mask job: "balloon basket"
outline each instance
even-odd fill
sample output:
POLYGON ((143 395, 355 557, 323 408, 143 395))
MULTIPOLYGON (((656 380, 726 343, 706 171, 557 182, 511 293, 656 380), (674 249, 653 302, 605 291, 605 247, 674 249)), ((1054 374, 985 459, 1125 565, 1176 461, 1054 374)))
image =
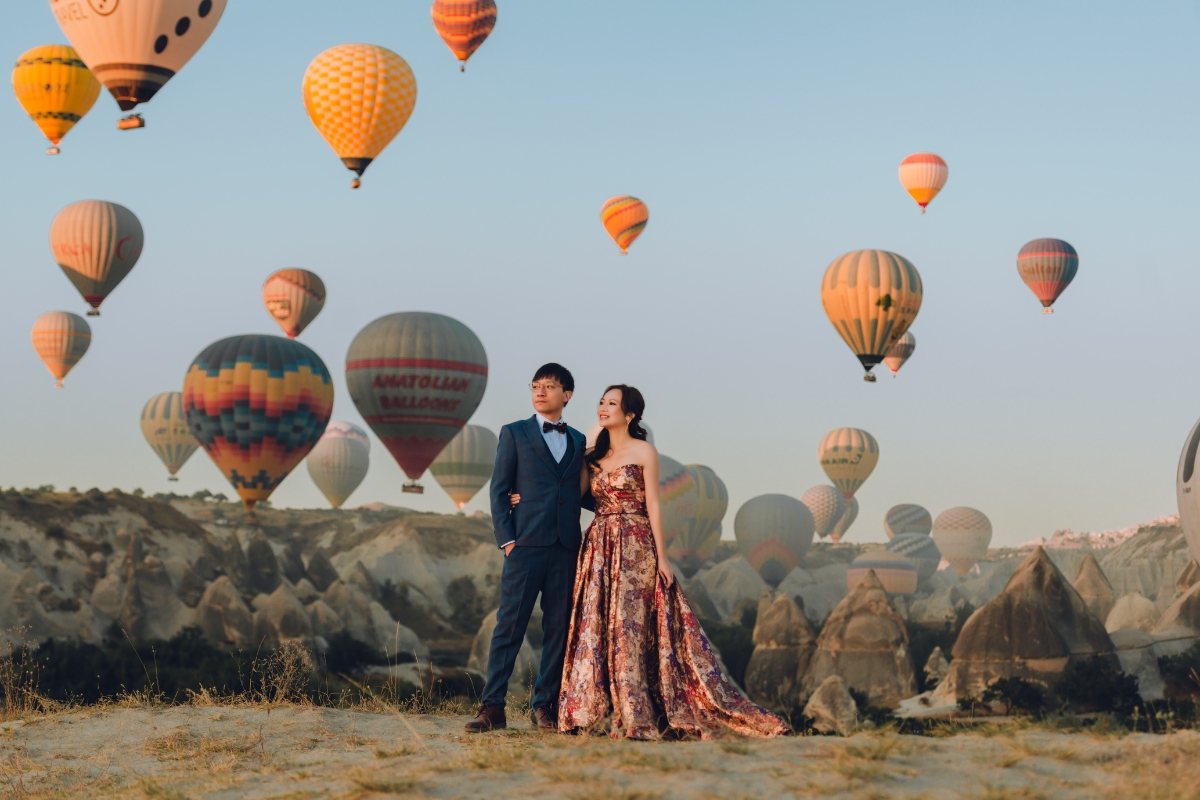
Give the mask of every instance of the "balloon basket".
POLYGON ((179 478, 175 476, 171 475, 167 480, 170 482, 178 482, 179 478))
POLYGON ((62 389, 63 387, 63 381, 59 380, 55 383, 54 388, 57 389, 62 389))
POLYGON ((870 373, 866 373, 862 379, 866 382, 876 382, 876 376, 870 373))
POLYGON ((120 119, 117 123, 118 130, 131 130, 145 127, 145 122, 140 114, 134 114, 120 119))
POLYGON ((1055 313, 1053 309, 1049 307, 1047 307, 1042 310, 1043 315, 1044 314, 1050 314, 1055 313))
POLYGON ((424 490, 423 486, 415 482, 413 482, 402 485, 402 492, 406 493, 423 494, 424 490))
POLYGON ((357 178, 352 181, 351 186, 352 189, 357 189, 361 187, 361 180, 357 178))
POLYGON ((46 150, 46 155, 56 155, 60 154, 60 149, 56 146, 52 146, 46 150))
POLYGON ((101 315, 99 309, 92 308, 86 312, 86 316, 91 317, 97 317, 101 315))

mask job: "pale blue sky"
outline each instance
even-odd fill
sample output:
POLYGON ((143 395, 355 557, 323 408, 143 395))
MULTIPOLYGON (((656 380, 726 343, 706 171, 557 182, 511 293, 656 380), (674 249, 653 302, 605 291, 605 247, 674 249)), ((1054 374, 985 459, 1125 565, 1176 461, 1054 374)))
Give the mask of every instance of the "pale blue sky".
MULTIPOLYGON (((585 430, 604 384, 629 381, 643 389, 660 449, 680 461, 710 464, 731 488, 728 534, 738 505, 760 492, 795 494, 823 480, 815 448, 827 429, 848 425, 869 429, 881 443, 880 466, 858 495, 863 508, 850 540, 883 541, 882 513, 896 502, 976 506, 992 518, 998 544, 1013 544, 1061 528, 1116 528, 1175 511, 1173 473, 1183 439, 1200 410, 1190 346, 1200 288, 1197 253, 1200 7, 1192 3, 943 3, 500 2, 498 26, 463 74, 432 28, 426 0, 232 1, 214 35, 191 63, 145 108, 146 130, 117 132, 118 109, 106 93, 54 157, 12 97, 0 104, 3 265, 0 484, 230 491, 206 455, 197 452, 173 485, 138 431, 138 413, 149 395, 178 388, 190 360, 210 341, 240 332, 279 333, 260 305, 259 287, 272 270, 292 266, 315 270, 327 282, 329 303, 303 337, 336 375, 335 418, 361 423, 343 383, 344 352, 359 328, 386 312, 429 309, 458 317, 482 338, 492 367, 486 396, 473 421, 493 428, 529 414, 527 381, 540 362, 559 359, 576 373, 580 391, 566 418, 585 430), (414 67, 420 93, 411 123, 373 165, 360 192, 305 116, 299 86, 306 64, 326 46, 364 40, 394 49, 414 67), (60 207, 86 197, 113 200, 134 209, 147 231, 143 258, 93 321, 93 348, 58 391, 29 344, 28 327, 45 310, 86 308, 49 254, 47 228, 60 207), (898 251, 918 267, 926 286, 915 355, 898 378, 863 384, 858 363, 823 316, 817 286, 827 264, 843 252, 870 246, 898 251), (1080 252, 1079 276, 1048 317, 1016 275, 1015 254, 1029 238, 1064 237, 1080 252), (938 152, 950 163, 950 183, 923 218, 895 177, 900 159, 919 149, 938 152), (645 199, 652 214, 646 233, 622 259, 597 220, 602 201, 625 192, 645 199)), ((2 11, 0 50, 12 61, 29 46, 65 41, 45 1, 29 0, 2 11)), ((376 439, 371 472, 350 504, 376 500, 447 512, 453 506, 430 477, 423 499, 399 493, 403 475, 376 439)), ((302 465, 274 495, 277 505, 324 505, 302 465)))

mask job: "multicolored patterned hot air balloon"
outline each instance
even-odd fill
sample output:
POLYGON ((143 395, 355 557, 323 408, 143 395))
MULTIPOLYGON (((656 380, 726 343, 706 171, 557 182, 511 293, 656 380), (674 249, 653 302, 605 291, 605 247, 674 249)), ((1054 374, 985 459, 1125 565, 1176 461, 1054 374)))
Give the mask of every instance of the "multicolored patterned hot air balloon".
POLYGON ((497 20, 497 10, 494 0, 434 0, 431 10, 432 21, 438 34, 460 62, 460 71, 465 71, 466 62, 492 32, 497 20))
POLYGON ((955 507, 942 512, 934 521, 931 535, 940 552, 960 578, 964 577, 986 553, 992 537, 992 527, 990 521, 983 513, 969 507, 955 507))
POLYGON ((668 545, 683 531, 694 517, 698 495, 698 487, 692 475, 684 465, 659 452, 659 492, 664 538, 668 545))
POLYGON ((915 564, 900 554, 883 550, 864 553, 855 558, 849 566, 846 577, 848 589, 852 591, 869 571, 873 570, 886 591, 893 595, 911 595, 916 591, 918 584, 918 572, 915 564))
MULTIPOLYGON (((63 31, 81 58, 117 101, 121 109, 127 111, 150 100, 190 59, 211 35, 224 11, 227 0, 87 0, 86 4, 69 0, 50 0, 50 5, 63 31)), ((136 124, 118 124, 120 128, 142 127, 141 119, 135 115, 136 124)))
POLYGON ((918 533, 904 533, 896 536, 887 543, 886 550, 899 554, 913 562, 916 567, 918 585, 923 583, 935 574, 942 557, 941 553, 933 539, 928 534, 918 533))
POLYGON ((295 339, 322 310, 326 295, 325 287, 322 280, 314 273, 301 269, 281 269, 269 276, 262 289, 262 296, 265 308, 288 337, 295 339))
POLYGON ((848 501, 870 476, 879 461, 879 446, 873 436, 864 430, 853 428, 841 428, 828 432, 818 445, 818 456, 821 467, 831 481, 848 501))
POLYGON ((141 413, 140 425, 145 439, 169 471, 168 481, 178 481, 176 475, 179 470, 199 447, 189 428, 183 409, 181 392, 165 392, 152 397, 145 405, 141 413))
POLYGON ((429 471, 459 509, 463 508, 491 478, 495 462, 498 442, 496 434, 486 427, 466 424, 429 466, 429 471))
POLYGON ((83 318, 68 312, 57 311, 44 314, 35 321, 31 331, 31 338, 34 349, 56 380, 55 388, 62 388, 64 378, 78 362, 87 351, 91 340, 91 329, 83 318))
POLYGON ((12 74, 12 84, 18 101, 52 145, 46 152, 51 155, 58 154, 60 141, 91 108, 99 96, 100 84, 88 69, 73 48, 63 45, 47 45, 31 49, 20 56, 12 74))
POLYGON ((142 227, 134 213, 123 206, 106 201, 89 200, 73 203, 60 211, 53 221, 50 232, 50 247, 57 263, 92 309, 87 312, 87 316, 99 316, 99 306, 133 268, 141 255, 144 239, 142 227))
POLYGON ((891 508, 885 513, 884 526, 888 538, 892 539, 900 535, 914 533, 928 536, 932 528, 933 520, 931 514, 924 508, 915 504, 899 504, 891 508))
POLYGON ((721 532, 721 523, 728 509, 728 493, 724 484, 711 468, 701 465, 687 465, 687 469, 698 491, 693 514, 686 522, 683 528, 668 546, 668 557, 688 579, 693 577, 703 564, 713 557, 720 540, 721 532))
POLYGON ((871 372, 914 321, 920 309, 923 295, 923 284, 915 267, 906 259, 894 253, 880 250, 860 250, 845 254, 832 262, 822 279, 821 300, 827 316, 839 334, 859 359, 865 371, 864 380, 872 382, 876 379, 871 372))
POLYGON ((895 378, 899 370, 915 351, 916 343, 915 337, 909 329, 886 351, 883 361, 895 378))
POLYGON ((628 247, 641 235, 648 221, 648 208, 642 201, 631 196, 616 196, 603 203, 600 216, 604 227, 620 249, 622 255, 626 255, 628 247))
POLYGON ((948 178, 948 166, 942 158, 932 153, 916 153, 905 158, 899 168, 899 178, 902 185, 919 205, 923 215, 928 204, 943 188, 948 178))
POLYGON ((334 386, 325 364, 311 349, 293 340, 267 335, 244 335, 226 338, 209 345, 193 361, 185 377, 183 387, 183 405, 190 430, 242 499, 249 522, 254 520, 254 505, 259 501, 267 499, 316 444, 327 427, 334 399, 334 386))
POLYGON ((843 517, 846 509, 846 502, 844 497, 835 487, 826 485, 811 486, 801 497, 801 502, 809 509, 813 516, 815 525, 815 532, 817 536, 823 538, 829 535, 838 521, 843 517))
POLYGON ((386 48, 367 44, 348 44, 330 48, 316 57, 307 68, 302 87, 305 106, 312 122, 347 168, 360 176, 352 181, 351 188, 359 188, 364 171, 401 130, 411 116, 417 97, 417 86, 412 70, 404 59, 386 48))
POLYGON ((378 318, 360 331, 351 344, 345 362, 347 388, 359 412, 411 480, 402 490, 419 494, 424 490, 416 481, 468 421, 482 399, 487 382, 488 364, 484 347, 472 331, 456 319, 429 312, 401 312, 378 318))
POLYGON ((812 515, 804 504, 792 497, 778 494, 768 494, 752 498, 738 510, 734 523, 735 535, 740 553, 770 586, 777 587, 798 564, 811 544, 814 532, 812 515))
POLYGON ((841 518, 834 525, 829 536, 833 543, 839 543, 857 518, 859 511, 859 504, 857 498, 855 497, 850 499, 841 518))
POLYGON ((1033 240, 1024 245, 1018 253, 1017 264, 1020 276, 1042 304, 1044 314, 1053 313, 1052 305, 1072 281, 1077 273, 1079 262, 1078 254, 1072 245, 1060 239, 1043 238, 1033 240))
POLYGON ((361 483, 369 469, 370 442, 366 432, 351 423, 340 421, 329 422, 320 439, 305 459, 310 476, 314 483, 334 508, 339 508, 361 483))

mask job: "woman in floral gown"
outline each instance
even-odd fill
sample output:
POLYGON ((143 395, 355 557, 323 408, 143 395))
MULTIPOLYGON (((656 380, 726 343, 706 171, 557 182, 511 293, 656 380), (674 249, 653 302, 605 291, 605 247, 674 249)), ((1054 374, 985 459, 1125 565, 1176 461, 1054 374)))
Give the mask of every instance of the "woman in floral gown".
POLYGON ((613 738, 658 739, 667 734, 709 738, 727 733, 751 736, 771 736, 789 732, 786 722, 742 697, 724 675, 709 642, 678 585, 666 555, 658 493, 658 457, 640 424, 645 402, 637 388, 617 384, 607 389, 597 410, 601 431, 587 460, 581 482, 594 496, 596 517, 585 534, 578 561, 558 716, 559 732, 599 729, 611 717, 609 729, 613 738))

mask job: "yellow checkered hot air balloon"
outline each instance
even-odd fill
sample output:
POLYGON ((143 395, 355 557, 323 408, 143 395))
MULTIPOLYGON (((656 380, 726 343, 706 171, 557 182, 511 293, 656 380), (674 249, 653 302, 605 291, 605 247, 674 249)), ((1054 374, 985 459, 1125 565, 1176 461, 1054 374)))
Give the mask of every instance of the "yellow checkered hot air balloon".
POLYGON ((620 248, 622 256, 626 254, 628 247, 638 238, 645 228, 648 220, 648 207, 640 200, 631 196, 618 196, 609 199, 603 205, 601 211, 601 221, 609 234, 620 248))
POLYGON ((436 31, 461 63, 460 70, 465 72, 465 63, 483 43, 494 28, 497 18, 497 10, 494 0, 434 0, 431 10, 432 20, 436 31))
POLYGON ((93 106, 100 93, 100 83, 88 69, 73 48, 63 45, 46 45, 31 49, 20 56, 12 73, 12 83, 17 100, 53 146, 46 151, 50 155, 59 154, 59 142, 93 106))
POLYGON ((318 55, 310 64, 304 76, 302 90, 306 109, 314 125, 347 167, 359 176, 352 183, 352 188, 359 188, 363 172, 401 130, 411 116, 417 98, 417 86, 412 70, 404 59, 386 48, 368 44, 347 44, 331 48, 318 55))

